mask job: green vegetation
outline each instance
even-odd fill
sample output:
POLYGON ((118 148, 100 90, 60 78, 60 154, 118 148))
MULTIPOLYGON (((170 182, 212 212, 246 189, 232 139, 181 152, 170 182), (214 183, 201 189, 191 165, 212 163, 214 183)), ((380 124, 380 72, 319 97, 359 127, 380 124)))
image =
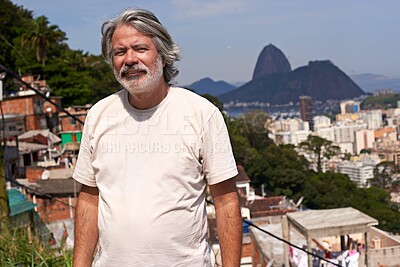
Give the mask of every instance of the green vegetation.
POLYGON ((65 249, 63 245, 57 249, 50 248, 49 244, 44 244, 32 237, 32 234, 25 228, 12 229, 3 223, 0 228, 1 229, 0 240, 0 266, 8 267, 15 266, 33 266, 62 267, 68 267, 72 266, 72 250, 65 249))
MULTIPOLYGON (((119 87, 112 72, 101 56, 91 55, 83 51, 70 49, 66 43, 67 35, 55 25, 51 25, 46 16, 33 17, 32 12, 17 6, 8 0, 0 0, 0 38, 1 42, 0 51, 0 63, 12 72, 44 78, 54 95, 63 97, 62 102, 64 106, 77 105, 96 102, 100 99, 117 91, 119 87)), ((19 88, 8 74, 5 81, 5 93, 11 93, 19 88)))
MULTIPOLYGON (((297 200, 304 195, 304 206, 313 209, 325 209, 351 206, 379 220, 379 228, 392 232, 400 233, 400 209, 390 202, 389 194, 386 190, 388 183, 388 172, 394 170, 384 166, 376 171, 376 179, 372 181, 372 187, 368 189, 360 189, 344 175, 330 172, 322 173, 320 160, 322 156, 328 157, 336 152, 332 144, 323 139, 311 138, 302 144, 303 148, 313 152, 317 158, 317 172, 309 170, 309 164, 305 158, 297 153, 292 145, 278 146, 268 138, 268 126, 270 119, 262 110, 235 118, 225 117, 236 161, 244 166, 255 187, 264 185, 269 195, 282 195, 297 200)), ((54 95, 63 96, 63 106, 92 103, 116 91, 119 87, 109 67, 100 56, 91 55, 80 50, 71 50, 65 42, 68 36, 56 26, 50 24, 46 17, 33 18, 32 12, 16 6, 8 0, 0 0, 0 63, 15 73, 38 75, 46 79, 54 95)), ((0 266, 71 266, 72 252, 64 249, 55 250, 29 236, 25 229, 11 229, 2 225, 0 237, 0 266)), ((387 105, 395 107, 395 103, 400 97, 396 95, 386 100, 382 97, 375 98, 387 105)), ((7 76, 5 90, 9 92, 18 89, 11 77, 7 76)), ((205 96, 221 109, 223 105, 213 96, 205 96)), ((368 98, 362 104, 363 109, 371 106, 374 98, 368 98)))
POLYGON ((398 103, 396 102, 400 100, 400 94, 385 94, 387 95, 371 96, 367 98, 361 102, 360 107, 362 110, 383 109, 396 108, 398 103))
MULTIPOLYGON (((309 170, 309 164, 306 159, 295 151, 293 146, 285 145, 276 146, 268 137, 268 132, 265 127, 269 120, 266 114, 262 115, 260 111, 247 114, 238 118, 227 118, 227 123, 235 156, 237 162, 243 164, 254 187, 259 188, 263 183, 269 195, 285 195, 290 198, 297 200, 304 195, 304 205, 311 209, 326 209, 346 207, 353 207, 379 220, 379 229, 400 234, 400 215, 399 208, 390 202, 390 196, 386 189, 389 182, 387 176, 389 172, 395 170, 384 164, 375 170, 380 173, 372 183, 373 187, 366 189, 358 188, 346 175, 329 172, 323 173, 309 170)), ((321 138, 310 137, 306 142, 302 143, 303 147, 316 155, 316 158, 335 154, 336 148, 328 141, 321 138)))

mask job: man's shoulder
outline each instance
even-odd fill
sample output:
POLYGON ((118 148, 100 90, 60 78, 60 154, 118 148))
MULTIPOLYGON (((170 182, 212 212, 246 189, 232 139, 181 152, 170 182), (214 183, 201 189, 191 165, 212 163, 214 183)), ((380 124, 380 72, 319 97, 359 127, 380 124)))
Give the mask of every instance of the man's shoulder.
POLYGON ((117 104, 117 105, 122 103, 122 98, 124 97, 125 91, 124 89, 121 90, 104 98, 100 100, 91 107, 90 112, 91 113, 100 113, 104 111, 105 109, 109 108, 115 104, 117 104))
POLYGON ((174 87, 174 91, 175 90, 177 95, 179 95, 179 98, 184 98, 182 99, 177 99, 178 101, 185 100, 181 103, 186 103, 190 108, 194 109, 203 110, 205 109, 214 111, 217 107, 204 97, 195 93, 188 89, 179 87, 174 87))

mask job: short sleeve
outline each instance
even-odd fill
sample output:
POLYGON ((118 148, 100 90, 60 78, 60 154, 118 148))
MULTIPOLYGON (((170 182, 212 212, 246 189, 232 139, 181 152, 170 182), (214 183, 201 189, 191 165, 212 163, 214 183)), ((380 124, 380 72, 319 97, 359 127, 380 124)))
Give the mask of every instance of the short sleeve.
POLYGON ((202 152, 203 168, 203 172, 207 181, 210 185, 219 183, 228 179, 232 178, 237 175, 237 168, 233 154, 231 145, 226 125, 222 115, 217 108, 206 124, 203 131, 202 142, 203 154, 202 152))
POLYGON ((91 146, 91 139, 93 139, 93 124, 91 121, 90 110, 86 118, 83 130, 77 162, 75 168, 73 175, 73 178, 77 181, 85 185, 93 187, 97 186, 92 165, 93 150, 91 146))

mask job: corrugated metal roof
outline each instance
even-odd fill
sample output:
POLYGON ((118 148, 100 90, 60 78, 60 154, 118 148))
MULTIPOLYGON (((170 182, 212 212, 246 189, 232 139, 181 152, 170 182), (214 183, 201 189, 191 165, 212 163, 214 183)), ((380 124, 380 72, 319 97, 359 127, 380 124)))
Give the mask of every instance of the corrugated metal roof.
MULTIPOLYGON (((21 155, 22 154, 26 154, 32 152, 43 150, 47 150, 48 146, 46 145, 32 143, 26 142, 18 142, 18 149, 21 155)), ((16 142, 13 140, 6 143, 9 146, 16 146, 16 142)))
POLYGON ((57 143, 61 142, 61 138, 51 132, 50 131, 49 129, 46 129, 42 130, 31 130, 24 133, 18 136, 18 139, 21 140, 31 138, 38 135, 41 135, 45 137, 50 141, 53 143, 57 143))
POLYGON ((81 184, 80 183, 75 181, 72 177, 68 179, 56 179, 42 180, 38 180, 37 183, 38 187, 35 189, 38 191, 45 194, 55 195, 62 194, 60 195, 67 194, 73 194, 75 189, 76 194, 77 192, 78 194, 81 188, 81 184))
POLYGON ((10 212, 10 216, 13 216, 34 209, 37 205, 31 202, 18 190, 14 188, 7 190, 7 195, 9 204, 10 212))

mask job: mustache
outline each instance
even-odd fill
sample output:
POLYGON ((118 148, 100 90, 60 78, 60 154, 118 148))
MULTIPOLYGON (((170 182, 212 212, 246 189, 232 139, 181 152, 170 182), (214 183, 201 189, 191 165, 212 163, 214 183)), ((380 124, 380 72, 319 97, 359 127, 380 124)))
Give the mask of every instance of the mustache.
POLYGON ((134 71, 143 71, 148 72, 148 68, 146 66, 142 65, 124 65, 121 69, 119 75, 120 73, 120 77, 121 77, 127 73, 125 72, 134 71))

